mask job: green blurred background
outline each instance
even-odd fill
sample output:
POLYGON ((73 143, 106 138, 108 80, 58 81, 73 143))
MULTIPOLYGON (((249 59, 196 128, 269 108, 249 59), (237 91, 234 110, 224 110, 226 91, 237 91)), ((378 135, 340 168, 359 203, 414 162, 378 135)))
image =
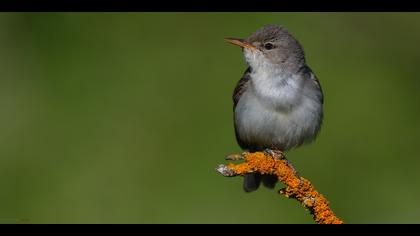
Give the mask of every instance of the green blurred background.
POLYGON ((250 194, 242 192, 242 178, 223 178, 213 170, 227 154, 241 151, 234 138, 231 97, 233 89, 246 67, 240 49, 223 42, 225 36, 246 37, 265 24, 281 24, 290 30, 304 47, 308 63, 320 79, 325 95, 325 123, 316 142, 289 152, 288 156, 302 175, 310 180, 328 199, 334 212, 348 223, 420 223, 420 91, 420 14, 412 13, 116 13, 1 13, 0 22, 0 223, 313 223, 311 216, 296 201, 287 199, 266 188, 250 194))

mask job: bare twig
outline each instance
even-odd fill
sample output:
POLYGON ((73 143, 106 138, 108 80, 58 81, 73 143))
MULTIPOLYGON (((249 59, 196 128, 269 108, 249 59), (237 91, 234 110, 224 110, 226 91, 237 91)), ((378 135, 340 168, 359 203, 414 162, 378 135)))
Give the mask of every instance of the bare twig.
POLYGON ((225 165, 221 164, 215 169, 223 175, 227 177, 232 177, 238 175, 243 175, 249 173, 255 173, 276 175, 279 181, 285 184, 286 188, 280 189, 279 193, 289 198, 293 198, 300 202, 303 206, 311 212, 315 221, 320 224, 342 224, 343 222, 332 211, 329 206, 328 202, 325 197, 316 190, 309 180, 302 177, 297 173, 292 165, 283 155, 279 156, 278 155, 274 156, 264 152, 260 152, 250 153, 246 152, 241 155, 235 154, 231 155, 226 158, 228 160, 242 160, 246 161, 238 165, 232 164, 225 165))

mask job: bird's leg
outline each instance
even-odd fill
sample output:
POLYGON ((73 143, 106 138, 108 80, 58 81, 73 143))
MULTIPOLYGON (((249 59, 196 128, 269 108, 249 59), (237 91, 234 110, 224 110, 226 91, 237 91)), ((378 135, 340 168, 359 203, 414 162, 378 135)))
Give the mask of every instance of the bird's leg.
POLYGON ((293 171, 298 177, 299 175, 299 174, 296 170, 293 165, 285 156, 283 151, 276 149, 265 148, 263 151, 266 155, 269 155, 278 160, 285 160, 287 164, 293 171))
POLYGON ((240 160, 244 160, 245 156, 245 154, 248 152, 244 152, 240 154, 231 154, 225 157, 225 160, 236 161, 240 160))
POLYGON ((276 149, 265 148, 263 151, 265 154, 271 156, 276 159, 281 160, 279 159, 284 159, 284 155, 283 151, 276 149))

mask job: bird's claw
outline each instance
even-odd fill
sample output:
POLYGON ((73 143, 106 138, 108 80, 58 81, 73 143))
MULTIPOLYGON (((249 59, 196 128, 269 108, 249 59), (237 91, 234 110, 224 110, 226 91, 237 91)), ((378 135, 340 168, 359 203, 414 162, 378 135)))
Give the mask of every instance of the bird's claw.
POLYGON ((271 149, 267 148, 262 151, 267 155, 274 157, 275 159, 279 159, 279 160, 284 158, 284 154, 283 151, 279 150, 271 149))

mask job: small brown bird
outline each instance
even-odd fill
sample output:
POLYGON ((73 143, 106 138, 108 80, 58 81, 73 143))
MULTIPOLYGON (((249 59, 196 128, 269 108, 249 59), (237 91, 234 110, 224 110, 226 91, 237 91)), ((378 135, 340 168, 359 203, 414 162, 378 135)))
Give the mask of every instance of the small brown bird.
MULTIPOLYGON (((320 129, 323 117, 323 93, 319 82, 312 71, 305 62, 304 51, 296 39, 283 26, 269 25, 260 29, 246 39, 226 38, 227 41, 241 47, 248 67, 235 88, 233 96, 234 108, 234 121, 236 138, 239 145, 244 149, 251 152, 258 151, 283 152, 314 140, 320 129)), ((243 189, 247 192, 255 191, 259 187, 261 180, 266 187, 273 188, 277 181, 276 177, 268 175, 245 174, 243 189)))

